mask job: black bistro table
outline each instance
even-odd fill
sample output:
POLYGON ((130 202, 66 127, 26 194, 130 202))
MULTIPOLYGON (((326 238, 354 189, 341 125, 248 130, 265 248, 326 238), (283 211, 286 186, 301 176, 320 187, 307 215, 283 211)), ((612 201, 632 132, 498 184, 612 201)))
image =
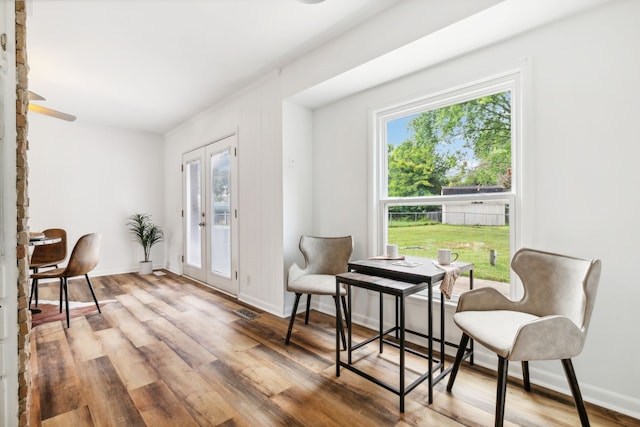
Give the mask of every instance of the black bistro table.
MULTIPOLYGON (((349 272, 336 275, 336 289, 337 295, 341 284, 345 284, 347 289, 347 308, 346 319, 348 327, 347 362, 341 360, 340 349, 339 329, 341 325, 341 308, 337 306, 336 325, 336 376, 340 377, 340 367, 345 368, 373 382, 398 395, 400 399, 400 411, 404 413, 404 396, 427 379, 429 403, 433 403, 433 386, 449 373, 451 366, 446 369, 444 365, 445 345, 458 348, 457 344, 445 342, 444 295, 440 292, 440 334, 436 339, 433 335, 433 286, 444 279, 444 271, 436 266, 433 259, 416 257, 407 257, 403 260, 371 259, 348 262, 349 272), (352 352, 376 340, 379 340, 379 352, 383 353, 383 343, 399 348, 399 388, 391 385, 355 367, 352 361, 352 352), (377 334, 357 344, 352 343, 351 315, 352 311, 352 290, 353 286, 379 292, 379 330, 377 334), (423 290, 427 290, 427 335, 405 328, 405 301, 407 297, 423 290), (428 370, 421 375, 409 385, 405 384, 405 351, 428 359, 428 370), (395 326, 383 331, 383 295, 395 296, 395 326), (405 336, 406 332, 427 339, 427 355, 406 347, 405 336), (433 348, 434 341, 440 344, 439 359, 434 359, 433 348), (386 338, 390 333, 395 333, 395 342, 386 338)), ((473 264, 459 261, 454 264, 463 272, 469 272, 470 288, 473 289, 473 264)), ((464 354, 465 358, 472 357, 473 353, 473 342, 464 354)))

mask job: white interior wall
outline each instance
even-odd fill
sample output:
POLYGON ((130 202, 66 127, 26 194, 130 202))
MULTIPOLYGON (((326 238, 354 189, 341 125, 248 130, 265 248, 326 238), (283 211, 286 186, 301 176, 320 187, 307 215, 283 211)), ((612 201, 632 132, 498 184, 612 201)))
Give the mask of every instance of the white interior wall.
MULTIPOLYGON (((325 232, 309 226, 312 216, 309 209, 312 186, 307 175, 311 152, 303 147, 310 142, 311 135, 302 129, 306 114, 303 107, 282 103, 286 95, 331 77, 382 53, 458 20, 497 1, 487 0, 474 4, 459 0, 442 5, 437 18, 424 25, 418 17, 433 6, 418 0, 402 2, 363 26, 349 32, 316 51, 284 67, 279 73, 221 103, 166 134, 165 139, 165 215, 167 227, 166 266, 174 272, 182 273, 182 266, 178 261, 182 253, 182 220, 180 216, 182 191, 179 164, 182 153, 204 145, 234 130, 238 130, 240 183, 239 299, 281 316, 289 315, 291 299, 284 291, 285 272, 293 259, 302 262, 297 247, 299 236, 303 232, 325 232), (288 162, 292 155, 297 166, 289 169, 288 162), (395 28, 392 33, 380 32, 381 28, 395 28), (290 118, 301 118, 299 125, 291 122, 290 118), (408 25, 407 18, 417 25, 408 25), (287 231, 283 235, 283 224, 287 231)), ((349 234, 350 227, 346 225, 326 232, 341 234, 349 234)))
MULTIPOLYGON (((181 258, 183 254, 182 221, 181 213, 182 207, 182 178, 181 174, 182 154, 205 145, 232 133, 237 132, 241 113, 241 104, 238 100, 216 110, 217 114, 202 120, 194 120, 172 131, 165 135, 164 154, 164 191, 165 199, 164 204, 165 226, 165 264, 168 269, 178 274, 182 274, 181 258)), ((239 136, 239 151, 242 152, 243 147, 239 136)))
MULTIPOLYGON (((166 178, 165 197, 165 213, 168 230, 166 266, 176 272, 182 272, 182 267, 178 261, 182 255, 181 181, 177 166, 182 153, 205 144, 236 129, 239 133, 240 159, 240 271, 239 298, 278 315, 289 314, 285 306, 284 275, 290 261, 298 257, 297 244, 298 236, 295 230, 284 236, 281 227, 300 219, 306 211, 284 211, 289 205, 304 206, 304 202, 283 193, 298 177, 298 173, 282 170, 289 147, 281 135, 290 131, 288 122, 282 123, 283 108, 282 101, 290 96, 375 58, 381 54, 463 19, 481 9, 502 2, 495 0, 486 0, 471 3, 464 0, 436 4, 419 0, 406 0, 312 52, 278 70, 277 75, 265 77, 264 81, 237 94, 166 134, 165 166, 166 178), (422 18, 427 12, 431 18, 425 22, 422 18), (438 7, 438 13, 433 13, 433 7, 438 7)), ((347 234, 349 227, 345 225, 344 230, 337 229, 326 232, 347 234)))
POLYGON ((234 98, 214 107, 165 135, 165 212, 169 237, 167 248, 167 267, 178 273, 182 273, 182 265, 175 263, 183 253, 182 242, 182 219, 179 214, 182 207, 182 180, 179 168, 182 154, 195 148, 203 146, 231 132, 238 132, 239 162, 239 241, 239 299, 283 317, 284 296, 283 285, 283 205, 282 182, 283 169, 282 152, 282 114, 279 79, 271 77, 234 98))
MULTIPOLYGON (((143 260, 142 248, 133 240, 126 227, 126 218, 136 212, 148 212, 159 226, 164 227, 163 194, 163 159, 162 138, 158 135, 75 122, 67 122, 46 116, 31 113, 29 117, 29 160, 30 230, 36 231, 48 228, 63 228, 67 230, 69 255, 79 237, 87 233, 98 232, 102 234, 100 262, 92 274, 101 275, 137 271, 139 261, 143 260)), ((164 267, 164 242, 153 246, 151 255, 155 269, 164 267)))
MULTIPOLYGON (((288 266, 295 262, 301 267, 304 268, 304 259, 298 248, 299 239, 302 234, 313 234, 312 184, 312 128, 313 124, 312 113, 309 109, 289 102, 283 101, 283 137, 282 141, 283 149, 283 232, 284 258, 283 273, 286 279, 288 266)), ((285 300, 284 315, 290 313, 293 303, 293 294, 285 292, 285 300)))
MULTIPOLYGON (((634 224, 639 202, 634 197, 633 174, 640 152, 633 120, 640 114, 640 105, 635 94, 640 93, 637 75, 640 68, 640 54, 632 40, 640 40, 640 30, 634 18, 640 14, 640 3, 622 0, 507 41, 318 109, 314 112, 313 183, 314 230, 322 234, 337 230, 352 231, 357 243, 354 257, 371 256, 366 251, 367 194, 369 135, 369 109, 436 92, 476 79, 512 69, 530 59, 527 93, 534 98, 525 103, 523 154, 522 235, 521 244, 580 257, 603 259, 603 274, 585 350, 574 361, 585 399, 638 417, 640 404, 635 385, 640 381, 640 370, 635 360, 639 344, 629 336, 628 326, 640 322, 635 308, 640 292, 633 279, 635 270, 630 258, 640 237, 634 224)), ((569 393, 559 362, 532 363, 532 380, 569 393)), ((353 314, 366 324, 378 312, 368 299, 360 296, 353 314)), ((422 320, 416 302, 410 321, 414 327, 422 320)))

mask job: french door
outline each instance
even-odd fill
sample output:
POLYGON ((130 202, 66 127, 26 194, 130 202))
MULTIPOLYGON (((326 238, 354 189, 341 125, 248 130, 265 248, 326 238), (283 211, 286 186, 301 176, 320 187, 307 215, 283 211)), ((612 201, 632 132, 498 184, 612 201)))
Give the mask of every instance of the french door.
POLYGON ((238 246, 237 195, 238 190, 237 157, 237 136, 233 134, 206 146, 183 154, 183 201, 184 259, 183 270, 185 275, 206 283, 218 289, 235 296, 238 291, 238 246))

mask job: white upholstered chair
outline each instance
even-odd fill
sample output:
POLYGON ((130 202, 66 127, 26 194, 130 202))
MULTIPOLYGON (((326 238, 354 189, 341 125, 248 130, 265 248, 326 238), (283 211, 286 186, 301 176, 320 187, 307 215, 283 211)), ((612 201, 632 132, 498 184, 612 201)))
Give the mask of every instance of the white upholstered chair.
MULTIPOLYGON (((332 295, 337 306, 339 304, 336 293, 336 282, 335 275, 346 272, 349 259, 353 251, 353 240, 351 236, 339 237, 318 237, 302 235, 299 244, 299 248, 305 259, 305 265, 304 270, 294 263, 290 268, 288 273, 287 290, 296 294, 285 343, 289 344, 299 301, 302 294, 307 294, 307 300, 305 321, 308 325, 311 295, 332 295)), ((345 299, 346 291, 343 285, 340 296, 345 314, 346 312, 346 303, 345 299)), ((342 342, 346 348, 346 342, 343 329, 341 327, 342 342)))
POLYGON ((590 425, 571 360, 581 352, 584 345, 601 272, 601 262, 597 260, 586 260, 529 249, 521 249, 514 255, 511 265, 522 281, 525 294, 519 302, 510 300, 492 288, 481 288, 461 294, 453 319, 463 333, 455 363, 450 374, 447 391, 451 392, 469 337, 498 355, 498 371, 495 424, 502 427, 504 415, 507 378, 509 361, 522 361, 524 388, 530 392, 528 360, 561 360, 583 426, 590 425))

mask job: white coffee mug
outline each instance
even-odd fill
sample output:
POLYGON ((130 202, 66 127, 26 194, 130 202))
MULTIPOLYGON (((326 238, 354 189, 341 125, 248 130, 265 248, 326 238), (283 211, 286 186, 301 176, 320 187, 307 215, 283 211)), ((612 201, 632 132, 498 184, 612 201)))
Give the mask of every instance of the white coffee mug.
POLYGON ((438 249, 438 263, 442 265, 448 265, 456 261, 458 257, 458 253, 453 252, 449 249, 438 249), (452 260, 452 256, 456 256, 453 258, 452 260))
POLYGON ((398 257, 398 246, 394 244, 388 244, 386 247, 386 256, 392 258, 398 257))

